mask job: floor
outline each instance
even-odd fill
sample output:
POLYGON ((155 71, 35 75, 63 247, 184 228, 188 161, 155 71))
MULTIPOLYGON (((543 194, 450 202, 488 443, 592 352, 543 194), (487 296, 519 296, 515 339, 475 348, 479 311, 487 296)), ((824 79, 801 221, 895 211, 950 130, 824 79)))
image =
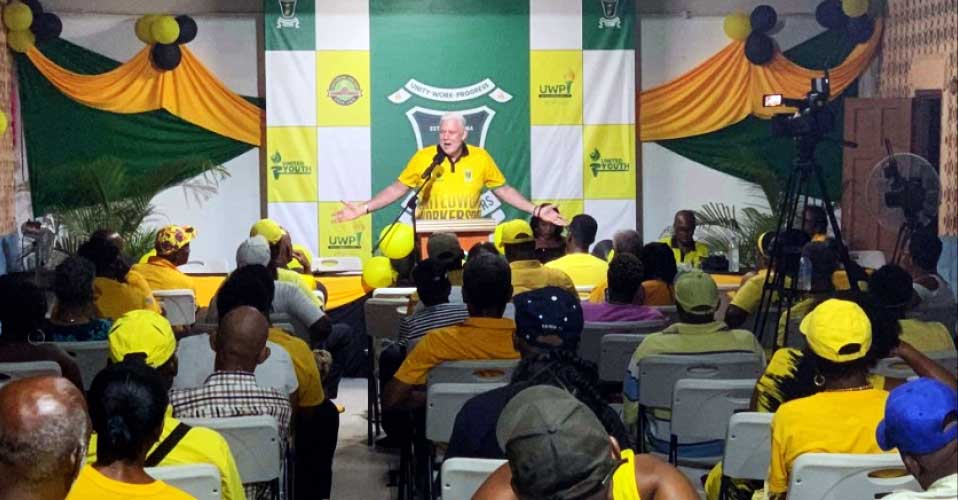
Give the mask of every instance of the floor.
POLYGON ((386 488, 389 467, 395 468, 398 464, 398 455, 378 452, 373 448, 367 446, 367 422, 366 418, 367 398, 367 379, 342 379, 336 402, 345 405, 346 411, 341 415, 338 445, 334 462, 332 495, 334 500, 391 500, 396 498, 396 488, 386 488))

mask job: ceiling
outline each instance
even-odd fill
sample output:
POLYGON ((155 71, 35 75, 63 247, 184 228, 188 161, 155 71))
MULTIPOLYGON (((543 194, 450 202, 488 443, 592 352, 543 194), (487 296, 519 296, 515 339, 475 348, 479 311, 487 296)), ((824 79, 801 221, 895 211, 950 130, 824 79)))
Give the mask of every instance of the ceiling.
MULTIPOLYGON (((257 14, 263 11, 264 0, 41 0, 44 7, 51 12, 74 13, 139 14, 158 12, 167 12, 181 14, 209 14, 213 13, 234 14, 257 14)), ((780 15, 791 14, 811 14, 820 0, 637 0, 639 13, 650 15, 720 16, 736 11, 749 11, 760 3, 772 5, 780 15)), ((433 0, 422 0, 426 3, 433 0)))

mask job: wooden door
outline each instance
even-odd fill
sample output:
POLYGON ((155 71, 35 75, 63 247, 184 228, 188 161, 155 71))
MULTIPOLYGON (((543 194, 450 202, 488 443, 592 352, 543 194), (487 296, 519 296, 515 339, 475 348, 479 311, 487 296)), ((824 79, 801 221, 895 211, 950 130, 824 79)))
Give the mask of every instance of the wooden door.
POLYGON ((843 184, 841 204, 841 222, 843 234, 851 250, 882 250, 890 261, 894 250, 897 230, 889 230, 880 225, 875 215, 868 207, 868 180, 874 166, 886 156, 885 139, 890 139, 894 152, 910 152, 912 144, 912 100, 907 98, 846 98, 844 106, 844 139, 858 144, 857 148, 844 147, 843 162, 843 184))

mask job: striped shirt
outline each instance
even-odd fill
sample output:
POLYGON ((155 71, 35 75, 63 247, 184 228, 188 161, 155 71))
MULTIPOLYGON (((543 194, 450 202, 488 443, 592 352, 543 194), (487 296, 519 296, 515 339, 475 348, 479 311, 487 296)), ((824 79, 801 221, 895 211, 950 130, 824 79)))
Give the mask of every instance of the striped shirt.
POLYGON ((399 329, 399 342, 407 346, 407 351, 412 349, 415 345, 428 331, 462 323, 469 316, 467 306, 462 303, 443 303, 426 307, 408 316, 401 319, 399 329))

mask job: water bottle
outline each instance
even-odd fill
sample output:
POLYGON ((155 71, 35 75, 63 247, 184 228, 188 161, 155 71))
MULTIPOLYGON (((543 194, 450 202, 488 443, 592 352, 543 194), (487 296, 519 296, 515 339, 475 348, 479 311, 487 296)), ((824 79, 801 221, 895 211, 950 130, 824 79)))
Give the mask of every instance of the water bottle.
POLYGON ((801 256, 798 280, 798 289, 801 291, 811 291, 812 269, 810 260, 807 257, 801 256))
POLYGON ((728 252, 729 268, 729 273, 737 273, 740 271, 739 250, 736 243, 733 239, 730 243, 728 252))

